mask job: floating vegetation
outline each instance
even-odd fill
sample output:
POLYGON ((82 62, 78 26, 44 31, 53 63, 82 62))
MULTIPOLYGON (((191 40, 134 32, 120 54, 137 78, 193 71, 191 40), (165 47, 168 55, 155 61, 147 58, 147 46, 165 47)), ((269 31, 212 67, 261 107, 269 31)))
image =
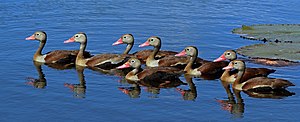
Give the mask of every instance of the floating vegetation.
POLYGON ((263 24, 259 25, 254 25, 248 26, 244 25, 240 28, 233 29, 232 33, 239 34, 243 38, 253 40, 260 40, 269 43, 263 44, 256 44, 239 48, 237 51, 239 54, 253 59, 255 63, 266 64, 264 65, 281 66, 286 66, 299 63, 300 59, 300 24, 263 24))
POLYGON ((231 31, 235 34, 239 34, 242 38, 244 38, 252 40, 260 40, 266 42, 286 43, 300 43, 300 24, 262 24, 258 25, 254 25, 248 26, 244 25, 243 24, 241 28, 236 28, 231 31))

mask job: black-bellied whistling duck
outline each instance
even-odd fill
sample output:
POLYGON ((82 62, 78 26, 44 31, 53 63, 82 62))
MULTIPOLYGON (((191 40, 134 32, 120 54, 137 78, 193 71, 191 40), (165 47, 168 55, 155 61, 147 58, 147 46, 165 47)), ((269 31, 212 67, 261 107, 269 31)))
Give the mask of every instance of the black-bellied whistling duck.
POLYGON ((80 33, 82 32, 75 34, 74 36, 63 42, 66 43, 75 42, 79 42, 80 44, 80 49, 78 54, 76 58, 76 65, 83 66, 93 67, 97 67, 103 69, 112 69, 122 64, 128 60, 130 56, 126 54, 99 54, 94 56, 90 58, 84 58, 83 53, 85 51, 87 43, 87 37, 85 33, 80 33))
MULTIPOLYGON (((223 72, 222 69, 223 67, 228 65, 228 62, 207 62, 203 64, 199 67, 195 68, 192 67, 195 62, 198 55, 198 49, 196 47, 192 46, 189 46, 184 49, 184 50, 174 56, 183 56, 187 55, 190 56, 189 62, 184 69, 185 73, 191 75, 197 76, 208 75, 218 75, 222 73, 223 72)), ((215 76, 218 77, 220 76, 215 76)))
MULTIPOLYGON (((264 68, 247 68, 246 67, 245 72, 241 80, 241 81, 245 81, 251 78, 258 77, 265 77, 269 75, 270 73, 274 73, 276 70, 264 68)), ((237 59, 237 55, 235 51, 233 50, 226 50, 221 56, 215 60, 213 61, 216 62, 222 61, 227 59, 231 61, 232 61, 237 59)), ((237 72, 229 70, 225 70, 220 79, 223 81, 227 82, 232 83, 235 81, 237 72)))
MULTIPOLYGON (((35 53, 33 57, 33 60, 38 62, 47 63, 53 63, 64 64, 68 64, 73 63, 74 65, 76 57, 79 51, 77 50, 56 50, 49 52, 45 54, 42 54, 42 51, 46 43, 47 39, 47 34, 43 31, 36 31, 34 34, 29 37, 26 38, 26 40, 36 40, 40 41, 40 45, 36 52, 35 53)), ((88 52, 84 52, 83 55, 86 57, 91 57, 91 56, 88 52)))
POLYGON ((127 46, 124 52, 122 53, 125 54, 129 54, 129 53, 132 48, 134 44, 134 38, 132 34, 125 34, 121 36, 117 41, 112 44, 113 46, 121 44, 127 44, 127 46))
MULTIPOLYGON (((113 42, 113 45, 126 44, 127 44, 126 50, 125 50, 123 54, 128 54, 132 47, 134 43, 134 38, 132 34, 126 34, 122 35, 114 44, 113 42)), ((132 54, 141 61, 143 62, 141 63, 145 63, 147 58, 153 51, 154 50, 140 50, 142 51, 138 51, 132 54)), ((178 53, 174 51, 170 51, 160 50, 155 57, 156 58, 162 58, 169 55, 174 55, 178 53)))
MULTIPOLYGON (((151 67, 167 66, 178 67, 184 67, 189 61, 189 57, 187 56, 179 57, 173 56, 175 55, 167 56, 165 57, 160 59, 156 59, 156 57, 155 57, 159 51, 161 47, 161 40, 160 38, 156 36, 153 36, 149 38, 148 37, 147 41, 140 45, 139 46, 139 47, 152 46, 154 47, 154 49, 152 53, 150 54, 146 60, 146 66, 151 67)), ((197 62, 202 63, 203 60, 199 58, 197 58, 197 62)))
POLYGON ((183 72, 179 69, 172 67, 161 67, 147 68, 143 70, 141 68, 141 61, 136 58, 130 58, 126 63, 116 68, 118 69, 122 69, 131 67, 134 68, 133 70, 128 73, 125 77, 127 80, 132 81, 138 82, 142 80, 145 82, 150 81, 155 82, 159 82, 159 84, 155 87, 162 87, 166 85, 166 84, 170 84, 171 82, 180 80, 179 77, 182 73, 183 72))
POLYGON ((227 67, 224 67, 224 69, 234 69, 238 70, 237 77, 232 86, 234 89, 246 91, 250 90, 259 91, 263 91, 267 90, 268 91, 276 89, 283 89, 289 86, 295 86, 294 84, 287 80, 274 78, 260 77, 255 77, 243 82, 241 82, 241 80, 245 72, 245 70, 246 66, 244 61, 238 60, 233 60, 235 61, 231 61, 227 67))

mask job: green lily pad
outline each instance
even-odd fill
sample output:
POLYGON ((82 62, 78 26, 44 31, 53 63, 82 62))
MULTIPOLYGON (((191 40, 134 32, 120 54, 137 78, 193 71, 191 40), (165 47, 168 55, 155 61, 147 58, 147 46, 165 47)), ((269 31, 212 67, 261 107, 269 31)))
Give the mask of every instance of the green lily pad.
POLYGON ((259 40, 272 42, 272 41, 276 42, 289 43, 300 43, 300 24, 262 24, 258 25, 254 25, 248 26, 244 25, 240 28, 234 28, 232 32, 236 34, 238 34, 243 38, 254 40, 259 40))
POLYGON ((237 48, 237 53, 244 56, 248 57, 252 59, 267 59, 286 62, 297 63, 300 61, 300 43, 269 43, 265 44, 256 44, 239 48, 238 50, 237 48))

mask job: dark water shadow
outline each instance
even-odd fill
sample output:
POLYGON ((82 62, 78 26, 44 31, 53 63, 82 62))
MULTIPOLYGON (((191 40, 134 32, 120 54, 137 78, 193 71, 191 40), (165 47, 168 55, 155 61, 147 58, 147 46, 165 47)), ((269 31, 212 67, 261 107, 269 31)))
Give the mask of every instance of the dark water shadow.
POLYGON ((220 105, 223 111, 224 110, 229 111, 233 116, 235 118, 243 118, 244 116, 245 106, 244 101, 241 96, 241 91, 233 89, 231 92, 230 86, 231 85, 223 81, 221 81, 222 84, 227 94, 228 99, 224 100, 221 100, 217 99, 217 102, 221 104, 220 105))
POLYGON ((45 77, 45 75, 42 70, 42 67, 43 63, 41 63, 33 61, 33 63, 36 69, 38 74, 38 78, 28 77, 25 79, 27 80, 26 83, 28 85, 30 85, 34 87, 35 88, 44 89, 47 85, 47 81, 45 77))
MULTIPOLYGON (((241 92, 243 92, 239 90, 233 89, 231 91, 229 83, 222 81, 221 82, 227 94, 228 98, 229 99, 223 100, 217 100, 218 103, 220 103, 222 109, 228 111, 232 114, 234 118, 242 118, 244 117, 245 105, 243 98, 241 96, 241 92)), ((296 94, 285 89, 275 89, 277 90, 259 91, 250 90, 246 91, 242 91, 246 94, 250 97, 254 98, 258 98, 277 99, 282 99, 289 96, 295 95, 296 94)))
POLYGON ((197 89, 193 81, 193 76, 189 75, 184 75, 185 78, 188 85, 189 85, 189 89, 184 90, 186 89, 176 88, 176 89, 182 96, 183 100, 188 100, 195 101, 197 97, 197 89))
POLYGON ((131 86, 118 87, 119 90, 123 93, 127 95, 131 98, 140 98, 141 96, 141 89, 142 89, 146 90, 144 91, 150 94, 149 98, 158 98, 160 93, 160 90, 163 89, 175 88, 181 85, 188 85, 180 80, 176 80, 164 83, 155 81, 143 80, 138 81, 138 82, 127 80, 126 81, 125 77, 121 77, 121 78, 119 81, 120 83, 125 84, 130 84, 131 86))
POLYGON ((79 80, 79 84, 64 83, 64 86, 70 88, 70 89, 74 94, 72 95, 76 98, 85 98, 86 96, 86 82, 84 76, 85 78, 83 71, 84 73, 84 68, 86 68, 81 66, 77 66, 75 67, 78 75, 79 80))
POLYGON ((102 74, 108 75, 119 76, 126 76, 126 74, 130 72, 133 68, 118 69, 112 69, 106 70, 108 69, 103 69, 96 67, 87 67, 90 69, 94 71, 98 72, 102 74))

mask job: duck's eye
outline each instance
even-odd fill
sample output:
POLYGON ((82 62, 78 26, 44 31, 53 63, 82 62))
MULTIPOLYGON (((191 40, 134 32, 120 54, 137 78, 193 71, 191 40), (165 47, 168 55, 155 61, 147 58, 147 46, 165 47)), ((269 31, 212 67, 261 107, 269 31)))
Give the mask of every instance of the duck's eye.
POLYGON ((35 35, 39 36, 41 34, 38 33, 35 35))
POLYGON ((125 36, 122 38, 126 39, 128 37, 125 36))
POLYGON ((135 61, 136 60, 131 60, 131 63, 134 63, 135 61))
POLYGON ((227 55, 231 55, 232 54, 228 52, 227 55))
POLYGON ((236 65, 239 63, 235 62, 233 63, 236 65))
POLYGON ((76 35, 74 36, 77 38, 80 36, 76 35))
POLYGON ((155 41, 153 40, 155 39, 150 39, 151 42, 155 41))
POLYGON ((190 51, 190 49, 188 48, 185 50, 190 51))

